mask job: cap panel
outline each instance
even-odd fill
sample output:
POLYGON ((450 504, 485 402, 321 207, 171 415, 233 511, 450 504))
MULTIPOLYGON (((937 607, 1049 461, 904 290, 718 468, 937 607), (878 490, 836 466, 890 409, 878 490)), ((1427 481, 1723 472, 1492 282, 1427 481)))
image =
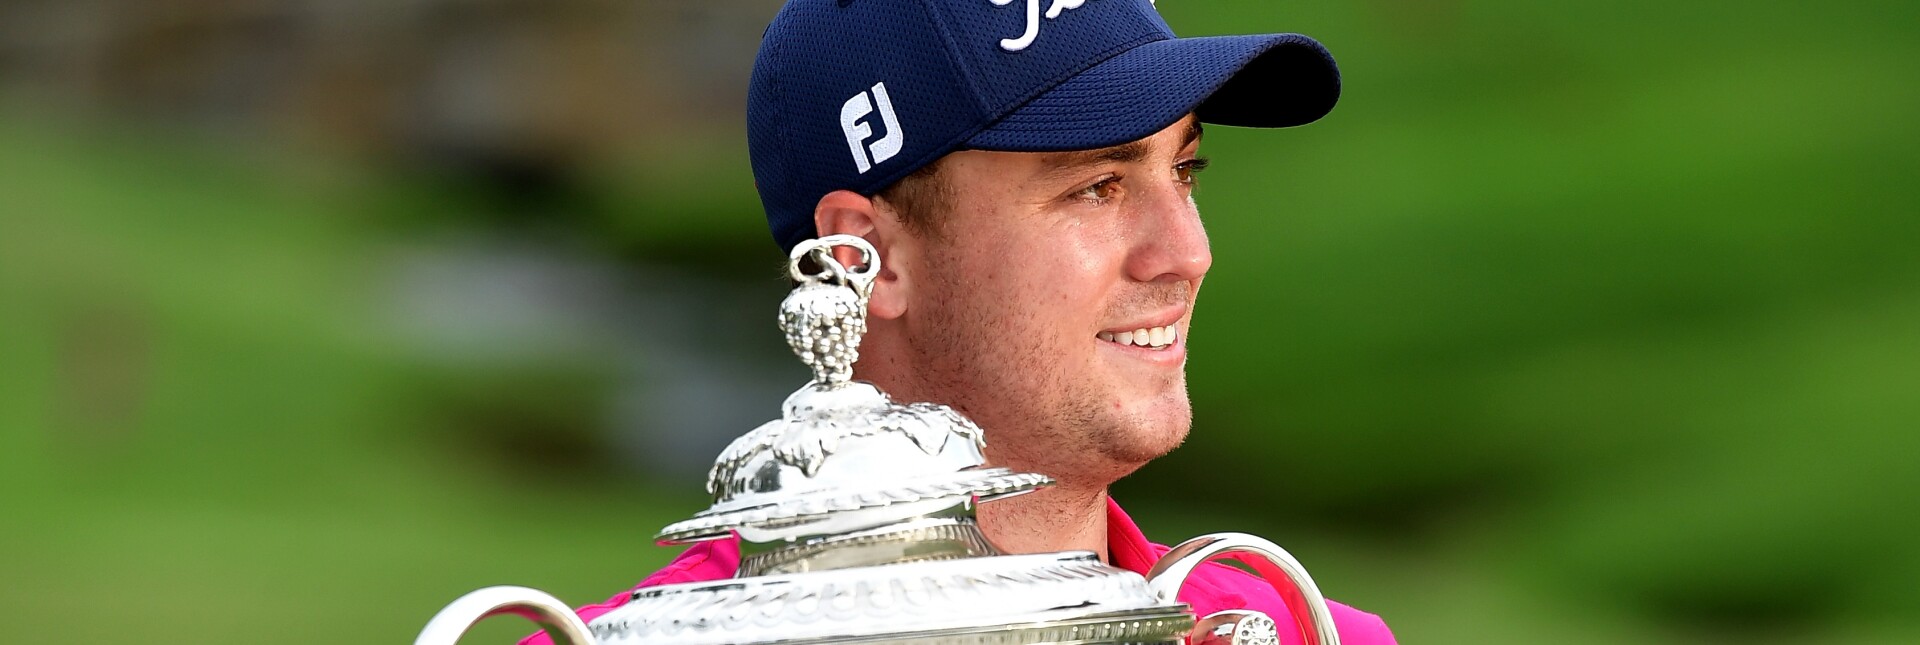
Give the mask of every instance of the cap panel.
POLYGON ((1047 88, 1089 66, 1139 44, 1174 37, 1149 0, 937 0, 931 5, 953 36, 956 54, 978 82, 979 92, 991 112, 1001 112, 1021 104, 1047 88))
POLYGON ((769 25, 748 88, 748 137, 756 181, 774 238, 785 248, 814 235, 812 215, 820 196, 841 188, 870 195, 944 153, 987 120, 923 3, 894 0, 790 0, 769 25))

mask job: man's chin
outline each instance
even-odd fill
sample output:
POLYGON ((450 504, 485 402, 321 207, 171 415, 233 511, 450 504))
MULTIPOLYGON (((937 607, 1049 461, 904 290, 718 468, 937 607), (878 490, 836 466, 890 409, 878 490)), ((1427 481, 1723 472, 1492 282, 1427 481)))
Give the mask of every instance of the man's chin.
POLYGON ((1186 436, 1185 432, 1144 434, 1108 442, 1101 446, 1102 456, 1113 464, 1116 471, 1110 479, 1117 479, 1126 475, 1154 460, 1166 455, 1179 446, 1186 436))
POLYGON ((1172 401, 1142 409, 1130 410, 1125 419, 1115 425, 1115 432, 1101 448, 1110 459, 1137 466, 1166 455, 1183 443, 1190 431, 1192 419, 1190 406, 1183 395, 1178 401, 1172 401))

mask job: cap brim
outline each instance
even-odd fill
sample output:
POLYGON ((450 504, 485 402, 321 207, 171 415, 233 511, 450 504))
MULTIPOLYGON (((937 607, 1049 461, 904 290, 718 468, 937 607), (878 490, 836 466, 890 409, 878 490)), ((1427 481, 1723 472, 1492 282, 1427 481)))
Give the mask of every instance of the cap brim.
POLYGON ((1318 42, 1299 33, 1166 39, 1143 44, 1089 68, 1042 93, 967 140, 966 148, 997 151, 1042 152, 1098 149, 1141 139, 1194 112, 1202 122, 1245 127, 1289 127, 1313 122, 1328 113, 1339 99, 1340 77, 1332 56, 1318 42))

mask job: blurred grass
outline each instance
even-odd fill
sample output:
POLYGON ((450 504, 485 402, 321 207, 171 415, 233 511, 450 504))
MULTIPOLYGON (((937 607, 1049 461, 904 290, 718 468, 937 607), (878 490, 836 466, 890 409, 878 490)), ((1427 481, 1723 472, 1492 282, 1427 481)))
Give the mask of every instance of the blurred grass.
MULTIPOLYGON (((1217 259, 1196 324, 1192 378, 1199 422, 1190 445, 1121 485, 1118 495, 1161 542, 1213 530, 1257 531, 1293 549, 1334 597, 1385 616, 1405 642, 1913 642, 1920 640, 1915 455, 1920 453, 1920 206, 1916 5, 1889 2, 1812 5, 1708 3, 1367 3, 1173 3, 1161 8, 1184 34, 1229 33, 1272 24, 1322 37, 1342 60, 1347 95, 1329 120, 1292 132, 1210 129, 1201 197, 1217 259)), ((424 363, 382 330, 383 280, 394 249, 466 224, 460 214, 485 207, 470 188, 241 143, 17 110, 0 113, 0 581, 11 634, 47 641, 404 640, 458 593, 487 584, 530 584, 584 605, 627 587, 672 555, 648 540, 656 528, 702 506, 696 483, 618 474, 595 464, 539 462, 468 445, 499 405, 535 416, 540 431, 591 428, 604 365, 452 366, 424 363)), ((740 279, 768 279, 778 258, 760 225, 738 133, 694 131, 588 173, 583 227, 605 253, 669 260, 740 279)), ((525 631, 513 623, 486 626, 472 642, 496 642, 525 631)))
MULTIPOLYGON (((695 488, 657 494, 645 483, 589 474, 495 472, 453 459, 418 396, 431 390, 421 374, 367 325, 378 293, 366 287, 387 243, 357 217, 411 196, 304 176, 298 168, 193 151, 189 145, 113 132, 30 128, 9 120, 0 133, 0 278, 0 494, 1 521, 0 595, 13 633, 68 642, 142 642, 400 640, 459 589, 512 581, 561 589, 619 589, 672 554, 649 544, 652 531, 698 503, 695 488)), ((522 628, 493 626, 502 638, 522 628)))

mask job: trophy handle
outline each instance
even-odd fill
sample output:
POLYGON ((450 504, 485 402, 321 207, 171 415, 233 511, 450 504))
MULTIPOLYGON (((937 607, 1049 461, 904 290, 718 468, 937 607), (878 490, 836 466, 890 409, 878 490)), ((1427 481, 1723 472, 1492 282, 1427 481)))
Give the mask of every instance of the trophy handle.
POLYGON ((585 623, 565 604, 550 594, 530 588, 515 586, 494 586, 473 591, 452 602, 434 616, 416 639, 415 645, 456 645, 462 635, 480 621, 490 617, 508 614, 520 616, 536 623, 550 636, 556 645, 594 645, 594 640, 585 623))
MULTIPOLYGON (((1326 601, 1304 567, 1282 548, 1263 538, 1243 533, 1216 533, 1193 538, 1173 548, 1159 560, 1146 575, 1149 587, 1162 602, 1173 603, 1189 574, 1201 564, 1228 553, 1247 553, 1260 557, 1247 561, 1282 597, 1307 645, 1339 645, 1339 637, 1326 601)), ((1194 645, 1211 638, 1197 629, 1192 640, 1194 645)), ((1220 616, 1228 611, 1215 615, 1238 623, 1241 619, 1220 616)), ((1200 624, 1204 627, 1216 616, 1210 616, 1200 624)))

